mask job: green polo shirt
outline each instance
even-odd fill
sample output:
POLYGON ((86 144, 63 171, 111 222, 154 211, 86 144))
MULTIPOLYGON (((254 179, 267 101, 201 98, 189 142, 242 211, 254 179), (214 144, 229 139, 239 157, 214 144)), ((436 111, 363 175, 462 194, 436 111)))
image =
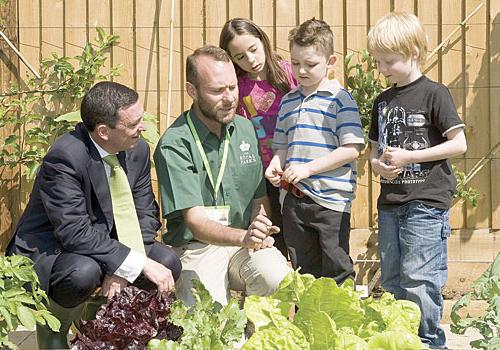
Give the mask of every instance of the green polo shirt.
MULTIPOLYGON (((173 246, 181 246, 194 239, 192 234, 185 224, 180 210, 197 206, 228 205, 230 209, 229 218, 231 227, 246 229, 250 223, 253 199, 265 196, 266 192, 258 143, 252 123, 248 120, 237 115, 226 127, 230 135, 229 151, 222 181, 217 198, 217 203, 214 202, 214 190, 209 178, 201 156, 187 122, 184 112, 166 131, 160 139, 154 154, 154 158, 160 189, 163 217, 167 219, 167 227, 168 231, 163 238, 164 242, 173 246)), ((198 119, 193 110, 190 110, 191 117, 204 149, 213 174, 214 182, 217 178, 223 154, 225 128, 221 132, 221 140, 214 134, 198 119)))

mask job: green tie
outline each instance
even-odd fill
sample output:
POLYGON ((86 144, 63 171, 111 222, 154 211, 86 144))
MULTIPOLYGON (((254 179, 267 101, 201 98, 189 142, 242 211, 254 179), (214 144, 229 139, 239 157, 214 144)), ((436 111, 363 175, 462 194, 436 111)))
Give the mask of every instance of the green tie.
POLYGON ((109 181, 115 225, 119 242, 138 252, 145 254, 141 231, 131 191, 126 175, 123 169, 120 165, 116 155, 108 155, 102 159, 111 167, 111 172, 109 181))

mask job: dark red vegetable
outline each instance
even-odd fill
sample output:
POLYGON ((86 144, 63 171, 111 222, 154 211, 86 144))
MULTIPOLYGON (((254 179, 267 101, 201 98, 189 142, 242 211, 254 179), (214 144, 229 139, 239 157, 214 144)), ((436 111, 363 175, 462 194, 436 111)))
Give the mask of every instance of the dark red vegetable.
POLYGON ((96 314, 96 320, 88 321, 80 321, 80 332, 72 342, 73 346, 81 350, 147 350, 147 344, 152 338, 177 340, 182 334, 181 328, 171 324, 168 320, 170 305, 176 300, 173 294, 158 295, 156 290, 148 291, 142 290, 130 285, 120 293, 114 296, 111 301, 101 307, 96 314))

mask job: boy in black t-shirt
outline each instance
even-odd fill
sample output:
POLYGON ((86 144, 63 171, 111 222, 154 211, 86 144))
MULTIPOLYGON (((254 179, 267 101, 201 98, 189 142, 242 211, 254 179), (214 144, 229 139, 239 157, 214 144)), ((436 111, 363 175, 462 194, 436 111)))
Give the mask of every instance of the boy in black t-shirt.
POLYGON ((378 200, 379 246, 381 260, 382 286, 398 299, 410 300, 418 304, 422 313, 419 332, 422 342, 433 348, 445 348, 445 334, 439 323, 442 316, 443 304, 441 289, 447 280, 447 238, 450 234, 449 210, 456 183, 449 158, 465 153, 467 146, 463 130, 464 126, 458 115, 449 91, 444 85, 430 80, 420 72, 419 65, 425 61, 427 41, 422 25, 415 15, 403 13, 389 13, 378 21, 368 34, 368 49, 375 59, 379 70, 394 86, 377 96, 374 104, 369 138, 372 144, 370 159, 374 173, 380 174, 381 192, 378 200))

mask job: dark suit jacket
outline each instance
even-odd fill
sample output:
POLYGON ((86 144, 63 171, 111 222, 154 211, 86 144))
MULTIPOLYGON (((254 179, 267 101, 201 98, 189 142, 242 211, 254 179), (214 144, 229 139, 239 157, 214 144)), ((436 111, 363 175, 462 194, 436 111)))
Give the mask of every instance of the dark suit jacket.
MULTIPOLYGON (((27 256, 33 260, 43 289, 48 292, 50 274, 55 260, 61 252, 70 252, 91 257, 97 261, 105 273, 112 274, 122 263, 129 253, 130 249, 116 240, 111 199, 108 182, 102 160, 84 125, 80 122, 73 132, 65 134, 54 143, 44 159, 40 170, 36 178, 29 202, 17 226, 16 231, 7 249, 8 254, 19 254, 27 256)), ((134 148, 118 154, 118 158, 127 175, 131 187, 146 250, 148 252, 154 241, 157 231, 160 227, 158 206, 153 194, 151 184, 149 146, 141 139, 134 148)))

